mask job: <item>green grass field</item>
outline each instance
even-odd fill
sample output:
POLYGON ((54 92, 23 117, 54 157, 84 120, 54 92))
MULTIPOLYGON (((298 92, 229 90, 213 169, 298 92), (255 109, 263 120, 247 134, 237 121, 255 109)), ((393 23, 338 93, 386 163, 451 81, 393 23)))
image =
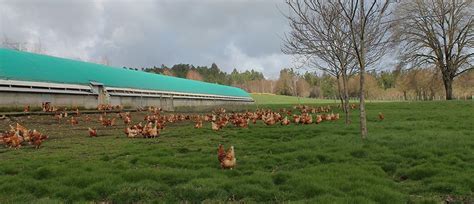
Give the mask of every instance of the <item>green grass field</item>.
MULTIPOLYGON (((87 138, 87 126, 100 127, 96 122, 81 122, 79 126, 72 127, 68 124, 59 125, 49 116, 37 116, 17 118, 25 126, 38 129, 50 135, 50 140, 45 142, 40 150, 36 150, 28 146, 16 151, 0 147, 0 203, 31 203, 108 201, 116 203, 149 202, 155 201, 172 203, 181 201, 202 202, 240 201, 245 202, 275 202, 294 201, 318 203, 441 203, 448 195, 459 201, 473 202, 474 179, 474 102, 451 101, 446 102, 390 103, 372 103, 367 105, 368 115, 369 140, 361 141, 358 132, 358 112, 353 112, 351 125, 345 126, 342 120, 309 125, 267 126, 260 121, 246 129, 228 127, 219 132, 212 131, 208 123, 201 129, 194 129, 191 121, 169 125, 158 139, 127 139, 123 133, 123 125, 112 128, 99 127, 99 138, 87 138), (218 143, 235 146, 238 167, 233 170, 221 170, 217 160, 216 151, 218 143), (377 112, 385 113, 385 121, 378 121, 377 112)), ((294 104, 266 105, 266 107, 277 109, 284 107, 290 108, 294 104)), ((14 121, 0 121, 0 129, 6 130, 14 121)), ((134 113, 134 122, 141 120, 144 113, 134 113)))

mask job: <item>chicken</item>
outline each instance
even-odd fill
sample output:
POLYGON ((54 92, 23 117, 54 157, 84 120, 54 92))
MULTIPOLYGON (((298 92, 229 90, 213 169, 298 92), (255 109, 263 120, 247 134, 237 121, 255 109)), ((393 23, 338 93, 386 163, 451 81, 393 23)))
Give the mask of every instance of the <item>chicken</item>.
POLYGON ((140 133, 139 129, 138 129, 127 127, 125 130, 125 134, 126 134, 128 138, 135 138, 140 133))
POLYGON ((259 117, 259 115, 257 114, 253 114, 253 116, 251 118, 253 124, 256 124, 259 117))
POLYGON ((2 144, 3 144, 8 147, 10 145, 12 136, 13 136, 14 132, 13 133, 11 132, 4 132, 6 133, 2 136, 3 138, 2 144))
POLYGON ((115 125, 115 122, 116 118, 109 119, 103 118, 102 120, 102 124, 104 127, 113 126, 115 125))
POLYGON ((316 118, 316 124, 318 124, 322 122, 323 120, 322 116, 321 115, 317 115, 316 118))
POLYGON ((25 105, 24 112, 30 112, 30 107, 28 104, 26 107, 25 105))
POLYGON ((139 129, 140 131, 143 130, 144 127, 143 126, 141 121, 138 125, 137 124, 135 129, 139 129))
POLYGON ((158 130, 156 123, 155 126, 153 128, 149 129, 148 133, 149 137, 154 138, 159 136, 159 128, 158 130))
POLYGON ((89 136, 92 137, 97 137, 97 130, 95 129, 93 129, 89 127, 88 130, 89 136))
POLYGON ((295 124, 299 124, 301 119, 301 117, 297 115, 293 115, 293 119, 295 124))
POLYGON ((218 155, 218 161, 221 163, 224 159, 226 157, 226 153, 224 149, 224 146, 221 144, 219 144, 217 153, 218 155))
POLYGON ((238 127, 247 128, 248 126, 249 120, 244 118, 245 117, 240 117, 236 118, 233 122, 236 127, 238 127))
POLYGON ((384 120, 384 114, 380 112, 379 111, 378 117, 379 115, 379 120, 382 121, 384 120))
POLYGON ((352 104, 350 105, 351 109, 356 109, 356 105, 354 104, 352 104))
POLYGON ((290 124, 290 121, 286 115, 285 118, 281 121, 281 125, 285 125, 286 126, 290 124))
POLYGON ((19 134, 22 135, 26 134, 28 133, 28 129, 18 123, 16 123, 16 128, 15 130, 19 131, 19 134))
POLYGON ((194 126, 194 128, 200 129, 201 127, 202 129, 203 124, 202 120, 198 120, 194 126))
POLYGON ((142 135, 146 138, 153 138, 158 137, 159 133, 157 126, 157 122, 153 127, 153 123, 151 122, 147 124, 142 131, 142 135))
POLYGON ((50 106, 49 102, 42 102, 42 111, 45 112, 49 111, 50 110, 50 106))
POLYGON ((30 142, 31 141, 33 136, 33 132, 36 131, 35 129, 34 131, 28 130, 27 132, 22 135, 20 136, 22 136, 24 141, 26 142, 30 142))
POLYGON ((73 125, 73 126, 78 124, 78 121, 73 115, 70 120, 71 125, 73 125))
POLYGON ((125 116, 123 120, 125 125, 127 125, 131 123, 131 117, 129 116, 125 116))
POLYGON ((330 114, 326 114, 324 119, 328 121, 330 121, 332 118, 330 114))
POLYGON ((163 120, 157 120, 156 122, 157 128, 161 130, 165 128, 166 124, 167 123, 163 120))
POLYGON ((35 130, 33 130, 31 138, 31 140, 30 144, 34 145, 36 149, 39 149, 43 141, 49 138, 47 135, 44 135, 39 132, 35 130))
POLYGON ((61 113, 57 113, 55 114, 55 118, 59 123, 60 121, 63 117, 63 114, 61 113))
POLYGON ((235 168, 236 164, 236 159, 234 150, 234 146, 231 146, 227 152, 225 157, 224 158, 221 162, 221 168, 226 169, 231 169, 235 168))
POLYGON ((10 139, 8 143, 10 144, 10 148, 13 148, 18 149, 22 146, 21 143, 23 142, 23 138, 20 135, 19 131, 16 131, 14 135, 10 137, 10 139))
POLYGON ((301 118, 301 122, 304 124, 312 124, 313 122, 312 116, 311 115, 306 113, 307 114, 302 115, 301 118))
POLYGON ((212 126, 212 130, 217 131, 218 131, 222 128, 218 123, 212 122, 211 121, 212 126))
POLYGON ((271 116, 267 118, 264 122, 266 125, 274 125, 276 122, 275 118, 271 116))

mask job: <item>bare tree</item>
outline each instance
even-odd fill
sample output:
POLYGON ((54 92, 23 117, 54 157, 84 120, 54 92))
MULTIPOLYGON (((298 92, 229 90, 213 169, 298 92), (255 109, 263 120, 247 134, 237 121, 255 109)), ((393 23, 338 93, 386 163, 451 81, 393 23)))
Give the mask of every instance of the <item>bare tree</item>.
POLYGON ((345 114, 345 118, 346 124, 349 124, 349 98, 347 88, 348 78, 354 74, 356 70, 355 57, 352 53, 352 48, 350 32, 350 28, 341 14, 343 10, 339 4, 327 1, 313 0, 287 0, 287 4, 290 12, 287 16, 291 30, 285 37, 285 43, 282 49, 283 53, 301 56, 307 59, 307 64, 311 67, 322 71, 328 73, 337 79, 337 86, 339 95, 345 114))
POLYGON ((338 3, 342 9, 342 15, 347 22, 351 38, 352 49, 352 53, 356 57, 358 64, 360 79, 360 88, 359 92, 360 108, 360 128, 362 140, 367 138, 367 128, 365 104, 365 75, 368 66, 372 65, 380 59, 385 53, 389 40, 388 32, 391 24, 389 22, 390 13, 387 12, 391 0, 338 0, 338 3))
POLYGON ((401 19, 397 25, 398 36, 403 43, 404 58, 408 61, 412 61, 411 65, 416 66, 423 64, 429 64, 434 65, 441 71, 447 100, 451 100, 453 96, 452 86, 454 78, 473 68, 472 64, 474 57, 474 33, 473 0, 413 0, 411 1, 406 1, 398 7, 397 12, 400 19, 401 19))

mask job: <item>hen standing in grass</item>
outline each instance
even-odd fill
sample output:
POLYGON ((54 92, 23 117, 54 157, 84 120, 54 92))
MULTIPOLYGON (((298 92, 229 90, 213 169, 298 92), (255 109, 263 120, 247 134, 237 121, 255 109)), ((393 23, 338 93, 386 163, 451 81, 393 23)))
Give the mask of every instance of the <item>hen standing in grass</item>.
POLYGON ((231 169, 235 168, 236 164, 236 160, 234 151, 234 147, 232 145, 227 152, 225 157, 224 158, 221 163, 221 168, 226 169, 231 169))
POLYGON ((287 116, 285 116, 285 118, 281 121, 281 125, 285 125, 285 126, 290 124, 290 119, 289 121, 287 116))
POLYGON ((95 129, 93 129, 89 127, 88 130, 90 138, 91 137, 97 137, 97 130, 95 129))
POLYGON ((379 115, 379 120, 382 121, 384 120, 384 116, 383 113, 379 112, 378 117, 379 115))
POLYGON ((321 115, 317 115, 316 118, 316 124, 320 124, 323 120, 322 116, 321 115))
POLYGON ((34 129, 31 136, 31 140, 30 144, 34 145, 36 149, 39 149, 43 141, 49 138, 47 135, 42 134, 39 132, 35 130, 34 129))

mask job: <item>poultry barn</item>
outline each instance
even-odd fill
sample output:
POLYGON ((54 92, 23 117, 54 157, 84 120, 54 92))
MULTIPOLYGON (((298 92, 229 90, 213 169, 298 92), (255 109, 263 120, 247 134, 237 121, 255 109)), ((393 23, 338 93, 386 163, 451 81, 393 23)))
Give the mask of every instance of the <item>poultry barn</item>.
POLYGON ((151 106, 160 107, 164 110, 172 111, 179 107, 209 107, 234 105, 238 106, 250 104, 254 102, 248 93, 240 88, 186 79, 139 71, 132 69, 114 67, 74 60, 7 49, 0 49, 0 108, 15 108, 27 106, 40 107, 44 102, 55 106, 80 107, 91 109, 103 104, 108 104, 113 106, 120 105, 131 108, 151 106))

